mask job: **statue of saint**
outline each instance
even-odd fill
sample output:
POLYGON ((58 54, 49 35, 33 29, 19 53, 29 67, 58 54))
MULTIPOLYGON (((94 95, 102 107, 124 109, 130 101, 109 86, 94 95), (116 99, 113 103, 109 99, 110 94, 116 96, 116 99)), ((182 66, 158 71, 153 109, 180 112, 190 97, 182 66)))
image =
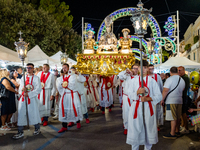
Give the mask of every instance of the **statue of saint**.
POLYGON ((130 32, 130 30, 126 28, 122 30, 123 36, 124 37, 119 40, 119 47, 121 47, 120 53, 126 54, 131 53, 131 49, 130 49, 132 45, 132 41, 128 36, 130 32))
POLYGON ((99 41, 99 43, 97 53, 102 53, 103 51, 103 53, 108 51, 118 53, 117 45, 117 41, 118 42, 116 37, 112 31, 111 32, 112 28, 111 25, 112 27, 113 23, 112 18, 109 16, 108 15, 105 19, 106 32, 102 35, 99 41))
POLYGON ((94 41, 93 37, 95 33, 95 31, 94 31, 90 29, 90 30, 87 31, 87 35, 88 37, 86 41, 84 43, 84 52, 82 53, 87 54, 94 54, 94 46, 96 46, 95 39, 94 41))

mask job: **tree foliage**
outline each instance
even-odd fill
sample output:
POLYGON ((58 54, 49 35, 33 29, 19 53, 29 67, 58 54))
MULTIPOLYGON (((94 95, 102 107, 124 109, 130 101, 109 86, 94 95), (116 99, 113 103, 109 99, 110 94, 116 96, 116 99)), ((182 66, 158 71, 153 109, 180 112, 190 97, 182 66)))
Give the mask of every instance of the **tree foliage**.
POLYGON ((184 49, 185 49, 185 51, 189 50, 191 48, 191 44, 187 44, 184 49))
POLYGON ((194 37, 194 44, 198 42, 199 40, 199 36, 198 35, 194 37))
MULTIPOLYGON (((17 34, 20 30, 24 33, 22 36, 26 42, 30 43, 29 45, 29 49, 33 48, 35 45, 39 45, 42 50, 49 56, 54 54, 60 50, 63 52, 67 49, 67 52, 71 58, 75 59, 75 55, 77 52, 77 50, 81 51, 81 36, 76 33, 73 29, 71 29, 70 24, 72 20, 66 21, 66 18, 62 16, 60 18, 60 23, 59 20, 59 13, 66 10, 66 6, 62 6, 66 3, 60 3, 59 0, 55 0, 57 4, 52 1, 52 5, 54 4, 59 7, 63 7, 62 11, 59 11, 54 6, 50 6, 49 3, 45 3, 45 1, 39 0, 17 0, 21 2, 19 2, 12 0, 8 3, 8 1, 0 0, 0 18, 1 22, 0 27, 1 32, 0 37, 0 44, 11 49, 15 49, 14 41, 18 41, 19 35, 17 34), (38 2, 41 2, 41 7, 39 7, 38 2), (49 8, 55 8, 53 11, 49 8), (47 5, 49 7, 43 7, 47 5), (63 22, 67 22, 66 24, 63 22)), ((66 13, 69 14, 69 11, 66 13)))
POLYGON ((60 2, 60 0, 40 0, 40 8, 43 8, 46 12, 47 10, 50 14, 54 15, 55 18, 60 25, 64 27, 68 27, 70 28, 72 27, 72 23, 73 17, 72 15, 68 15, 70 14, 69 5, 66 5, 65 2, 60 2))
POLYGON ((0 4, 0 20, 2 20, 0 27, 1 32, 0 37, 0 44, 1 44, 9 48, 14 49, 14 45, 13 43, 18 40, 19 36, 17 33, 18 33, 20 29, 24 34, 23 33, 23 37, 25 41, 30 43, 29 49, 30 48, 31 48, 35 46, 35 45, 39 45, 46 54, 51 55, 53 54, 60 49, 61 49, 59 45, 59 40, 63 33, 61 29, 61 26, 55 21, 54 17, 50 15, 45 11, 42 9, 35 10, 31 5, 23 4, 19 2, 14 4, 0 4))

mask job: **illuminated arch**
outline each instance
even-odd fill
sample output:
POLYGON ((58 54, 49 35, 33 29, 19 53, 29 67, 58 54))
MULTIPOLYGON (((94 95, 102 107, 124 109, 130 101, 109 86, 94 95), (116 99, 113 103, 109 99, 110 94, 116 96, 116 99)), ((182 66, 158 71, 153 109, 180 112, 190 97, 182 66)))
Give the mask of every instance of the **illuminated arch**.
MULTIPOLYGON (((113 21, 117 21, 116 20, 122 17, 131 16, 132 16, 131 11, 133 11, 137 8, 133 7, 127 7, 129 8, 125 8, 119 9, 115 11, 108 15, 111 16, 113 21)), ((153 35, 153 37, 161 37, 161 32, 160 27, 156 19, 150 14, 149 17, 149 25, 152 31, 153 35)), ((101 24, 97 34, 97 39, 99 42, 101 35, 103 35, 105 31, 105 25, 104 20, 101 24)))

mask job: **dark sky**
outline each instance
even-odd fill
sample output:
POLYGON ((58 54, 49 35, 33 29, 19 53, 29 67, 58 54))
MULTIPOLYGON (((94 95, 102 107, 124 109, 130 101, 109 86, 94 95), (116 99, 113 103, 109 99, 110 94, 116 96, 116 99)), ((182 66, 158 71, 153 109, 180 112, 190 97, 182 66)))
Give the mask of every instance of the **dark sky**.
MULTIPOLYGON (((122 0, 118 1, 114 0, 63 0, 68 5, 74 18, 73 21, 73 28, 79 33, 81 33, 81 17, 85 17, 85 22, 87 22, 91 23, 94 28, 97 34, 100 25, 104 18, 115 10, 127 7, 137 7, 138 0, 122 0)), ((170 14, 175 15, 176 11, 179 10, 180 12, 180 37, 182 40, 183 36, 183 35, 190 23, 194 23, 194 21, 198 18, 198 14, 200 14, 200 0, 141 0, 144 4, 144 8, 150 9, 152 6, 153 10, 151 14, 157 19, 157 20, 163 33, 164 33, 164 28, 163 30, 164 23, 167 19, 170 14)), ((130 17, 124 17, 114 22, 114 32, 117 36, 121 31, 125 27, 130 29, 131 30, 131 34, 134 34, 133 28, 131 24, 130 17)), ((167 34, 163 34, 164 35, 162 36, 167 36, 167 34)))

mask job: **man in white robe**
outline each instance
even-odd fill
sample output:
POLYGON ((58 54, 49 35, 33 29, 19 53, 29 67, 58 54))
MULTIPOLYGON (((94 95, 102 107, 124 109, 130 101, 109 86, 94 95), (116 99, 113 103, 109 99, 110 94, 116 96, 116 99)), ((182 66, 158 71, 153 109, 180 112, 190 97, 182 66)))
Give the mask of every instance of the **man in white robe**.
POLYGON ((132 67, 132 69, 130 70, 123 71, 119 73, 119 77, 123 82, 123 100, 122 111, 122 115, 124 128, 124 132, 125 136, 127 134, 128 124, 128 120, 129 108, 131 107, 132 101, 130 101, 130 99, 128 95, 128 91, 132 89, 129 88, 129 83, 133 78, 138 77, 138 72, 139 64, 135 63, 132 67))
POLYGON ((29 125, 33 125, 35 126, 35 130, 33 134, 36 135, 40 134, 40 125, 41 121, 39 113, 38 104, 38 95, 41 91, 42 90, 39 78, 33 74, 34 69, 34 65, 32 63, 28 63, 27 66, 27 74, 25 77, 25 83, 26 85, 24 89, 24 77, 22 77, 19 89, 19 94, 21 95, 19 99, 18 108, 18 133, 12 137, 15 139, 18 139, 24 137, 23 131, 23 127, 27 125, 26 107, 26 103, 25 100, 27 101, 28 109, 28 111, 29 125))
POLYGON ((111 79, 110 78, 110 77, 101 76, 97 75, 97 79, 96 79, 99 84, 100 89, 99 93, 100 101, 99 99, 99 104, 101 108, 102 112, 102 114, 105 114, 105 107, 109 107, 109 112, 113 111, 111 110, 113 102, 112 88, 113 84, 111 79))
POLYGON ((87 105, 85 93, 86 92, 82 89, 84 89, 84 84, 86 80, 86 78, 84 76, 77 72, 75 68, 73 67, 71 67, 71 70, 74 71, 77 77, 77 86, 79 97, 81 103, 82 109, 82 113, 84 117, 86 120, 87 125, 89 123, 90 123, 88 114, 87 105))
POLYGON ((56 94, 56 83, 54 75, 49 72, 49 68, 50 69, 48 64, 44 64, 43 67, 43 71, 38 73, 37 75, 40 79, 42 87, 42 90, 38 97, 40 99, 39 102, 39 106, 40 116, 42 119, 43 122, 44 120, 43 126, 47 126, 48 124, 48 118, 51 114, 51 111, 53 100, 56 94))
POLYGON ((112 91, 113 99, 113 108, 114 106, 114 102, 116 98, 116 87, 118 86, 118 82, 117 77, 116 75, 113 75, 110 77, 113 83, 112 91))
MULTIPOLYGON (((151 63, 148 67, 148 75, 154 79, 155 79, 155 80, 157 83, 159 87, 161 94, 163 90, 163 83, 161 78, 158 74, 154 73, 154 67, 151 63)), ((163 110, 163 106, 160 105, 160 103, 156 105, 156 113, 157 123, 157 127, 158 131, 160 131, 160 127, 159 126, 164 124, 163 110)))
POLYGON ((59 107, 59 121, 61 121, 63 127, 57 132, 59 133, 67 131, 67 123, 70 122, 75 122, 77 123, 77 127, 78 129, 82 127, 81 126, 80 121, 82 121, 83 117, 81 105, 80 100, 78 94, 77 83, 77 79, 76 74, 74 74, 71 70, 69 74, 68 75, 69 65, 67 64, 63 64, 62 67, 64 74, 64 75, 60 77, 58 82, 58 86, 57 88, 61 96, 59 107))
POLYGON ((152 144, 156 144, 158 141, 158 136, 156 118, 155 106, 162 100, 162 95, 160 91, 159 87, 155 80, 148 76, 147 77, 148 63, 147 61, 143 61, 143 72, 144 88, 141 88, 142 83, 141 82, 141 78, 140 76, 131 80, 128 85, 130 90, 129 91, 128 95, 131 101, 133 101, 131 106, 129 110, 128 126, 128 130, 126 143, 132 145, 132 150, 139 150, 139 146, 141 145, 145 145, 145 150, 151 150, 152 144), (144 105, 144 121, 143 118, 142 101, 144 105), (144 94, 144 96, 141 95, 144 94))

